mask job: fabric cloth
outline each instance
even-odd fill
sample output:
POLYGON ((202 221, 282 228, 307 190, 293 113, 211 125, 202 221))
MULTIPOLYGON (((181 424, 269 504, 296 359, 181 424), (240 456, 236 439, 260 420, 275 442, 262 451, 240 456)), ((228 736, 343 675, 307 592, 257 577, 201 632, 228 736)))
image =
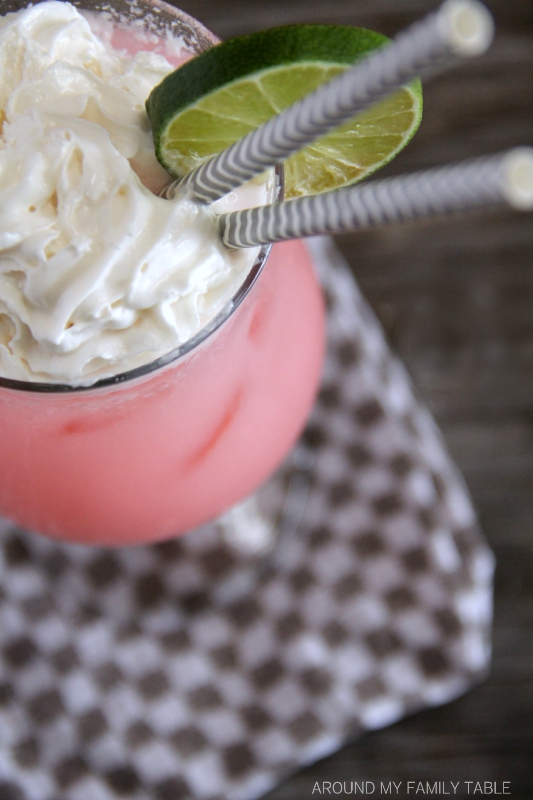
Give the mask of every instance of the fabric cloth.
POLYGON ((337 251, 327 238, 310 242, 325 289, 329 310, 329 349, 320 397, 299 447, 263 494, 279 512, 280 543, 272 556, 257 559, 237 550, 219 525, 209 525, 174 542, 115 551, 54 543, 3 521, 0 536, 0 793, 1 800, 185 800, 249 800, 260 797, 290 773, 338 749, 357 733, 391 724, 405 714, 454 699, 486 674, 490 656, 491 586, 493 559, 480 534, 468 495, 429 414, 415 401, 405 371, 387 348, 380 329, 337 251))

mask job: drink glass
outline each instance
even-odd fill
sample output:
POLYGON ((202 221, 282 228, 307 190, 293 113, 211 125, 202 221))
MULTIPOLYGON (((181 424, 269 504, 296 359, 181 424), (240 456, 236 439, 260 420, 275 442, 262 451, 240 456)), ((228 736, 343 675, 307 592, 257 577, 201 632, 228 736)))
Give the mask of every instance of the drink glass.
MULTIPOLYGON (((324 350, 324 314, 322 298, 307 250, 300 241, 263 248, 231 305, 182 347, 148 364, 86 387, 0 379, 0 513, 29 528, 58 539, 102 545, 124 545, 158 541, 192 529, 217 516, 256 490, 274 471, 295 442, 305 422, 317 390, 324 350)), ((168 31, 182 38, 191 54, 201 52, 218 40, 197 21, 160 0, 114 1, 114 21, 138 21, 157 43, 168 31)), ((73 4, 88 11, 109 13, 109 4, 85 0, 73 4)), ((2 0, 2 14, 26 6, 28 2, 2 0)))

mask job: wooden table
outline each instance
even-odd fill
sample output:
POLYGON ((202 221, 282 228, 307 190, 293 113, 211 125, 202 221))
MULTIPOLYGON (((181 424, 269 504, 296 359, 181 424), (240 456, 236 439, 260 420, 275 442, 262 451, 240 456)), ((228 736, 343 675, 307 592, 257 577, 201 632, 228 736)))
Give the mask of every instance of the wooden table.
MULTIPOLYGON (((532 800, 533 789, 533 215, 501 212, 413 224, 338 238, 338 243, 386 330, 391 343, 409 368, 418 394, 435 414, 452 454, 462 470, 477 507, 485 534, 497 557, 493 668, 488 681, 452 704, 414 716, 387 729, 365 736, 335 755, 298 774, 269 795, 270 800, 293 800, 313 797, 314 781, 487 781, 511 781, 511 797, 532 800)), ((392 174, 533 142, 533 0, 487 0, 497 22, 498 39, 488 55, 429 83, 425 91, 425 113, 421 128, 407 150, 381 174, 392 174)), ((332 22, 373 28, 391 35, 438 4, 427 0, 180 0, 179 5, 202 21, 223 38, 290 22, 332 22)))

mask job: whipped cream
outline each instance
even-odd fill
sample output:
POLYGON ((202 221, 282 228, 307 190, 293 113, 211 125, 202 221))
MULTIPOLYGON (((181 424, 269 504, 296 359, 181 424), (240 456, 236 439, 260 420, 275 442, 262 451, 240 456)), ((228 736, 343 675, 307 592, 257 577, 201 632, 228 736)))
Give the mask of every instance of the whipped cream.
MULTIPOLYGON (((0 375, 13 379, 86 385, 154 360, 192 337, 231 300, 256 257, 257 251, 228 252, 219 241, 214 212, 183 198, 172 203, 154 195, 169 179, 155 158, 149 122, 143 105, 149 93, 174 67, 160 54, 142 51, 131 57, 116 51, 95 35, 88 21, 70 3, 51 1, 0 18, 0 375)), ((265 185, 256 188, 263 194, 251 204, 266 201, 265 185)))

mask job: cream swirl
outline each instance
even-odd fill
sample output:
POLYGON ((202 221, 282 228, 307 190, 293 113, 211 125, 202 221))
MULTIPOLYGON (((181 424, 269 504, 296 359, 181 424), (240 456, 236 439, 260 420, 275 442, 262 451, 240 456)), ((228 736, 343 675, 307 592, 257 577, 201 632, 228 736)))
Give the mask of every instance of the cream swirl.
POLYGON ((68 3, 51 1, 0 18, 0 112, 3 121, 0 145, 0 374, 14 379, 87 384, 152 360, 189 339, 226 304, 240 284, 256 253, 228 253, 219 241, 213 212, 196 206, 186 198, 172 203, 155 196, 140 180, 157 189, 168 177, 155 159, 144 101, 151 90, 173 67, 160 55, 143 51, 131 58, 113 51, 95 36, 87 20, 68 3))

